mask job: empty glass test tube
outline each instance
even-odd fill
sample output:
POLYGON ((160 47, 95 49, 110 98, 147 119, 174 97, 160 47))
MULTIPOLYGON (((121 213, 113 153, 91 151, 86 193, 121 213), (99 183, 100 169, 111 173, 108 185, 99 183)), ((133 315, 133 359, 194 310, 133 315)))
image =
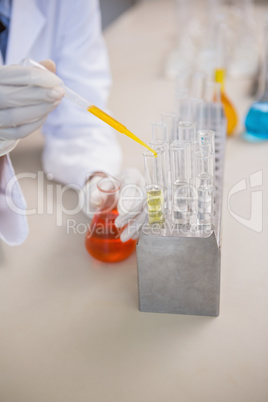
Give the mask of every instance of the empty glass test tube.
POLYGON ((190 224, 190 216, 191 212, 189 206, 189 194, 191 174, 191 158, 190 143, 185 141, 174 141, 171 145, 170 149, 171 157, 171 167, 172 189, 172 219, 174 224, 184 226, 190 224))
POLYGON ((196 125, 194 122, 190 121, 180 121, 178 124, 178 137, 179 141, 185 141, 191 143, 195 140, 196 136, 196 125))
POLYGON ((162 121, 159 121, 152 123, 152 140, 162 140, 168 143, 169 142, 168 135, 168 131, 167 133, 168 128, 166 123, 162 121))
POLYGON ((170 143, 177 139, 177 115, 174 113, 161 113, 161 121, 167 124, 167 137, 170 143))
POLYGON ((200 146, 201 148, 207 145, 209 146, 208 149, 209 152, 215 153, 215 131, 211 130, 198 130, 196 134, 196 141, 200 146))
POLYGON ((216 82, 209 81, 206 83, 205 98, 207 107, 204 126, 202 128, 210 129, 218 131, 218 129, 221 125, 222 119, 225 115, 221 101, 221 84, 216 82))
POLYGON ((189 120, 196 123, 196 129, 200 129, 203 128, 203 116, 205 103, 202 99, 198 98, 189 98, 189 109, 190 107, 189 116, 189 120))
POLYGON ((196 189, 197 195, 197 226, 198 230, 203 231, 211 230, 213 226, 213 222, 214 186, 214 154, 210 150, 209 145, 203 145, 195 143, 194 147, 195 147, 194 151, 192 155, 193 161, 193 168, 194 184, 196 189))
MULTIPOLYGON (((193 145, 193 152, 197 152, 199 151, 206 152, 210 152, 213 154, 214 158, 214 177, 216 172, 220 170, 220 159, 221 158, 217 157, 217 154, 215 150, 215 131, 213 130, 198 130, 196 136, 196 141, 193 145)), ((214 181, 213 185, 215 186, 216 182, 214 181)), ((215 181, 215 176, 214 179, 215 181)))
POLYGON ((164 183, 163 176, 163 151, 160 151, 156 158, 153 153, 149 151, 143 152, 144 160, 144 168, 146 184, 147 199, 148 215, 148 219, 150 224, 158 223, 162 223, 165 221, 164 206, 164 202, 163 187, 164 183))
POLYGON ((226 134, 226 121, 225 112, 221 100, 221 83, 209 82, 207 84, 207 95, 206 93, 208 103, 207 104, 208 109, 207 118, 207 126, 205 127, 215 131, 215 156, 219 155, 222 151, 222 147, 224 143, 223 139, 225 138, 226 134))

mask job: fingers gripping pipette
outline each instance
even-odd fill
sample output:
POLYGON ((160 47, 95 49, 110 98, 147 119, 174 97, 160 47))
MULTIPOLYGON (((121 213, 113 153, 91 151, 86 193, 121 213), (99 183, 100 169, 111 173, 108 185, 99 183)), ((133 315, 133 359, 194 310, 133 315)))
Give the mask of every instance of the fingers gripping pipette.
MULTIPOLYGON (((82 108, 94 115, 119 132, 129 137, 149 150, 156 156, 158 156, 156 152, 131 132, 123 125, 115 119, 97 107, 89 101, 82 97, 78 94, 67 87, 67 86, 63 85, 65 92, 65 97, 82 108)), ((46 69, 44 66, 29 58, 23 60, 22 64, 26 66, 32 66, 41 69, 46 69)))

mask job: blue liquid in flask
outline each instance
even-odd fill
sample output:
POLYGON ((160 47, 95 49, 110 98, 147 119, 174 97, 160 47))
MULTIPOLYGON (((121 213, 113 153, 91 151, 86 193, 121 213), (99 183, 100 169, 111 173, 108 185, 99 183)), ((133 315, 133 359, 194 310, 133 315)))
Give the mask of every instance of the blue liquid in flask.
POLYGON ((253 103, 247 115, 245 121, 246 131, 245 137, 250 141, 259 141, 268 140, 268 101, 262 100, 253 103))

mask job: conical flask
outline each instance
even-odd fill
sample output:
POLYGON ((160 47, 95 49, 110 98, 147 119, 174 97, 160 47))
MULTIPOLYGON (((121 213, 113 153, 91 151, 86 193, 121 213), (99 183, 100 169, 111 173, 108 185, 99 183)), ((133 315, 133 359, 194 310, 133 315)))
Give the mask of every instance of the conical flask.
POLYGON ((85 245, 87 250, 91 256, 100 261, 107 262, 117 262, 126 258, 135 250, 136 244, 136 240, 131 239, 123 243, 120 239, 120 235, 124 228, 118 229, 115 225, 115 220, 118 216, 117 203, 119 198, 120 182, 116 179, 110 176, 107 176, 100 180, 97 185, 98 189, 104 196, 105 202, 95 214, 92 220, 85 239, 85 245))
POLYGON ((264 52, 263 69, 264 87, 261 95, 258 100, 253 103, 248 112, 245 121, 245 125, 246 129, 245 138, 250 141, 260 141, 268 139, 268 15, 265 24, 264 35, 265 33, 264 42, 264 52))

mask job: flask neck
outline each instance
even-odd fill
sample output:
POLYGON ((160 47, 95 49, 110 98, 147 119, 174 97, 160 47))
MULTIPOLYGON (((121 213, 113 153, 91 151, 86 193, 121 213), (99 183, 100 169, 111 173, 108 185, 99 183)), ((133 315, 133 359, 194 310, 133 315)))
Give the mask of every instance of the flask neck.
POLYGON ((221 92, 223 92, 225 87, 225 69, 221 68, 222 69, 216 69, 215 72, 215 82, 219 83, 220 84, 220 88, 221 92))
POLYGON ((265 24, 264 35, 264 56, 263 54, 264 60, 263 59, 264 70, 263 72, 264 76, 264 93, 268 95, 268 20, 265 24))

